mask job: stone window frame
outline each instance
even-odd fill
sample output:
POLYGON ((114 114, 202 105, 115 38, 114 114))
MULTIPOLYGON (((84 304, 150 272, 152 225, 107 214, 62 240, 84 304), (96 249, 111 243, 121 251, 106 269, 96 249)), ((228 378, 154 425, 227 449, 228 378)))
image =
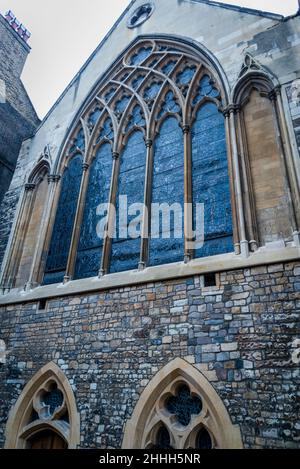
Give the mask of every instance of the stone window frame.
MULTIPOLYGON (((20 199, 20 203, 11 241, 3 263, 4 267, 1 274, 0 285, 9 290, 14 288, 16 277, 21 261, 24 246, 32 212, 36 198, 38 188, 40 183, 46 178, 48 179, 48 192, 46 198, 49 202, 49 197, 51 193, 51 161, 47 147, 46 147, 35 166, 31 170, 24 186, 23 193, 20 199)), ((37 276, 36 267, 40 262, 42 255, 39 248, 39 244, 45 235, 43 228, 47 213, 47 206, 44 206, 39 234, 39 238, 37 241, 37 247, 35 251, 32 263, 30 275, 26 282, 23 289, 28 289, 38 285, 31 280, 37 276)))
MULTIPOLYGON (((151 201, 151 177, 154 154, 154 142, 163 120, 172 115, 177 118, 182 128, 184 145, 185 185, 184 194, 186 203, 192 200, 191 167, 192 162, 191 129, 196 116, 196 111, 202 103, 196 104, 193 114, 190 110, 191 101, 198 83, 202 76, 208 75, 220 93, 220 100, 204 98, 215 103, 226 118, 225 110, 228 100, 228 96, 223 74, 219 66, 206 54, 197 54, 193 47, 188 47, 171 38, 157 38, 147 37, 140 38, 117 60, 109 75, 116 78, 103 80, 79 115, 71 133, 71 137, 67 139, 60 157, 55 166, 55 171, 60 177, 52 210, 55 215, 59 197, 60 185, 64 162, 68 156, 68 149, 79 125, 83 128, 86 139, 84 155, 84 168, 68 261, 64 281, 66 283, 73 279, 82 218, 86 191, 88 186, 89 170, 96 153, 95 137, 107 115, 111 118, 115 139, 108 142, 112 145, 113 165, 110 196, 110 206, 116 204, 117 188, 117 176, 120 168, 120 156, 131 133, 124 134, 124 125, 128 119, 128 115, 134 104, 138 103, 143 111, 146 123, 143 128, 134 128, 144 133, 147 150, 147 157, 145 183, 145 203, 148 208, 151 201), (183 70, 187 60, 197 66, 188 94, 184 100, 181 90, 171 78, 161 72, 161 68, 174 56, 179 60, 171 74, 175 76, 183 70), (163 85, 155 100, 151 111, 147 108, 147 103, 141 100, 140 95, 130 86, 132 81, 141 72, 145 73, 144 80, 139 86, 139 90, 145 90, 150 80, 163 80, 163 85), (162 103, 167 90, 172 90, 179 104, 182 115, 166 113, 161 119, 156 120, 156 111, 162 103), (143 47, 152 47, 152 60, 154 53, 158 55, 160 63, 160 70, 147 67, 147 57, 141 65, 134 66, 130 65, 130 60, 143 47), (118 97, 130 89, 131 99, 119 123, 112 108, 118 97), (104 110, 103 114, 90 134, 87 120, 95 105, 100 105, 104 110), (108 105, 101 96, 114 87, 117 88, 108 105), (117 79, 130 69, 131 75, 122 82, 117 79), (163 54, 158 52, 160 47, 171 48, 171 52, 163 54), (181 49, 173 49, 176 45, 181 49)), ((109 263, 112 244, 110 237, 106 237, 103 247, 101 263, 99 267, 99 277, 106 276, 109 272, 109 263)), ((148 239, 142 237, 141 244, 139 270, 143 270, 147 266, 149 245, 148 239)), ((186 263, 193 259, 187 237, 185 237, 185 251, 182 261, 186 263)), ((49 227, 43 252, 47 252, 53 223, 49 227)), ((226 131, 227 157, 231 159, 230 150, 229 133, 226 131)), ((108 213, 108 232, 112 223, 112 214, 108 213)), ((232 165, 229 161, 229 180, 233 180, 231 172, 232 165)), ((234 186, 231 182, 231 198, 233 199, 234 186)), ((41 284, 42 276, 37 279, 37 284, 41 284)), ((233 220, 233 225, 238 225, 237 220, 233 220)), ((143 218, 143 226, 147 226, 143 218)), ((235 246, 239 241, 235 239, 235 246)))
POLYGON ((5 449, 26 449, 28 446, 28 440, 35 435, 44 430, 50 430, 59 435, 66 443, 69 449, 76 449, 80 443, 80 416, 77 410, 75 396, 66 376, 54 362, 50 362, 38 371, 25 386, 15 404, 10 411, 6 427, 6 432, 5 449), (43 411, 45 407, 41 401, 41 395, 49 390, 54 383, 63 395, 63 404, 50 415, 46 415, 43 411), (38 418, 30 423, 30 419, 33 411, 37 414, 38 418), (65 421, 61 417, 67 410, 69 422, 65 421))
POLYGON ((247 68, 243 68, 239 78, 236 83, 232 91, 232 100, 234 104, 228 108, 232 125, 235 130, 238 146, 235 150, 238 159, 240 163, 241 171, 240 176, 243 193, 237 194, 237 204, 243 204, 244 220, 241 237, 245 239, 251 252, 255 252, 262 245, 259 239, 256 213, 254 201, 254 196, 249 159, 248 145, 246 135, 246 127, 244 113, 244 108, 249 101, 252 91, 257 91, 261 97, 269 99, 272 105, 274 127, 281 156, 281 162, 282 174, 287 184, 290 220, 294 245, 300 247, 300 191, 297 179, 297 172, 289 129, 288 113, 285 112, 284 99, 285 90, 279 83, 276 77, 251 58, 251 63, 247 68))
POLYGON ((214 388, 198 369, 183 359, 176 358, 161 369, 148 384, 140 396, 130 419, 126 422, 122 446, 123 449, 148 449, 155 444, 155 438, 160 426, 164 425, 169 433, 172 447, 179 450, 193 447, 200 429, 205 428, 211 437, 213 448, 218 449, 243 449, 243 444, 239 425, 234 425, 223 402, 214 388), (192 416, 190 424, 186 427, 182 427, 163 410, 163 403, 166 396, 174 395, 179 384, 184 384, 189 387, 192 394, 200 397, 204 407, 198 416, 192 416))
POLYGON ((127 26, 129 29, 133 29, 140 26, 150 18, 154 12, 155 9, 155 5, 153 1, 152 1, 147 2, 142 4, 138 7, 136 9, 131 15, 127 22, 127 26), (151 9, 147 16, 141 19, 137 19, 137 21, 133 23, 133 18, 134 20, 135 16, 139 14, 140 10, 145 7, 150 7, 151 9))
MULTIPOLYGON (((182 271, 186 270, 186 276, 197 266, 197 272, 209 271, 215 263, 224 267, 227 259, 230 266, 236 261, 238 266, 251 264, 246 260, 258 247, 255 212, 251 209, 251 179, 245 168, 246 145, 242 133, 242 104, 254 87, 272 100, 276 125, 283 142, 282 150, 288 184, 294 200, 290 200, 294 239, 294 246, 300 246, 299 214, 297 220, 297 207, 300 207, 300 199, 286 119, 282 104, 282 92, 277 80, 255 62, 255 69, 251 68, 253 61, 243 67, 239 78, 231 91, 226 75, 216 58, 203 46, 199 47, 193 42, 166 35, 144 35, 137 38, 113 64, 109 72, 102 77, 92 93, 88 97, 77 115, 61 148, 58 159, 51 166, 50 184, 44 219, 45 222, 40 234, 30 276, 25 287, 29 290, 41 284, 44 273, 46 255, 49 247, 59 199, 63 169, 72 155, 70 150, 74 142, 79 129, 83 130, 85 141, 85 149, 76 149, 81 152, 84 160, 81 186, 64 283, 73 279, 86 191, 88 186, 90 166, 96 153, 95 136, 103 124, 104 116, 111 118, 114 135, 113 141, 106 138, 100 144, 106 141, 112 146, 113 166, 110 195, 110 203, 115 206, 120 155, 130 134, 123 131, 133 105, 139 103, 145 117, 145 125, 139 129, 144 132, 147 151, 147 159, 145 181, 145 204, 149 207, 151 200, 151 173, 154 155, 153 145, 160 122, 155 121, 155 110, 162 102, 164 92, 168 86, 174 91, 182 110, 182 116, 177 115, 182 127, 184 142, 184 159, 185 171, 184 192, 185 202, 192 201, 191 166, 192 159, 191 136, 191 127, 196 114, 190 112, 189 102, 201 74, 209 74, 220 94, 219 109, 224 113, 232 211, 234 249, 236 256, 222 254, 203 259, 193 259, 186 236, 184 257, 182 261, 182 271), (130 61, 141 47, 152 47, 151 55, 158 54, 161 65, 178 53, 181 59, 177 62, 176 76, 180 72, 186 59, 198 65, 185 104, 181 90, 169 77, 154 69, 146 66, 148 62, 147 56, 142 65, 131 65, 130 61), (164 85, 156 98, 151 112, 132 86, 133 78, 142 73, 144 77, 139 89, 145 90, 150 80, 164 79, 164 85), (131 92, 131 99, 123 116, 119 122, 111 106, 121 94, 127 93, 131 92), (92 130, 88 120, 95 106, 99 106, 105 111, 92 130), (114 91, 108 104, 101 98, 100 93, 109 92, 113 87, 114 91), (159 47, 171 52, 159 56, 159 47), (129 71, 129 76, 122 78, 129 71)), ((22 200, 10 242, 7 249, 0 282, 2 292, 7 293, 13 286, 16 247, 22 236, 19 229, 21 221, 29 217, 25 195, 22 200)), ((108 236, 103 244, 102 260, 99 266, 99 278, 107 277, 112 241, 108 236)), ((147 267, 149 244, 148 239, 142 237, 141 244, 140 272, 147 267)), ((161 276, 156 270, 163 272, 162 266, 150 268, 148 281, 161 276)), ((175 265, 173 270, 170 263, 168 276, 179 276, 175 265)), ((110 212, 108 218, 108 231, 113 221, 110 212)), ((120 284, 124 284, 124 274, 120 273, 120 284)), ((143 226, 147 226, 144 214, 143 226)), ((274 262, 274 255, 270 254, 270 259, 274 262)), ((185 223, 189 222, 185 213, 185 223)), ((140 275, 137 281, 143 281, 140 275)))

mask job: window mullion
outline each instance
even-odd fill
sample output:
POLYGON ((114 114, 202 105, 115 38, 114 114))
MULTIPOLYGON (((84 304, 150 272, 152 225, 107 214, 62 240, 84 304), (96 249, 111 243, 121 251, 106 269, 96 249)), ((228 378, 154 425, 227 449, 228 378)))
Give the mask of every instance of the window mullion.
POLYGON ((140 261, 139 266, 139 270, 141 270, 147 266, 149 257, 149 238, 151 230, 151 211, 152 193, 153 171, 153 163, 154 153, 153 142, 151 139, 147 139, 146 143, 147 151, 147 156, 146 169, 145 180, 144 203, 144 207, 142 227, 141 248, 140 261))

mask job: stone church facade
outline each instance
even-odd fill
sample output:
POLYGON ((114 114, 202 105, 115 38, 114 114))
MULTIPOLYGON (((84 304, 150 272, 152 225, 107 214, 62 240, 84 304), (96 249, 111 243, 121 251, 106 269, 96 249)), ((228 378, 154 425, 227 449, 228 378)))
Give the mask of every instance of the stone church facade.
POLYGON ((206 1, 171 0, 143 2, 139 0, 131 3, 52 108, 33 137, 23 143, 9 194, 14 194, 16 202, 8 214, 4 207, 0 213, 1 224, 12 226, 1 245, 0 312, 1 323, 0 444, 7 448, 299 448, 299 371, 300 251, 300 188, 299 131, 300 29, 299 14, 286 18, 274 14, 206 1), (153 203, 183 206, 182 236, 166 236, 162 226, 153 231, 153 203), (128 206, 143 203, 139 219, 140 235, 126 237, 120 232, 135 220, 133 212, 122 223, 121 196, 126 194, 128 206), (189 210, 190 204, 203 206, 204 241, 196 244, 191 232, 197 221, 195 209, 189 210), (99 206, 107 206, 103 223, 99 206))

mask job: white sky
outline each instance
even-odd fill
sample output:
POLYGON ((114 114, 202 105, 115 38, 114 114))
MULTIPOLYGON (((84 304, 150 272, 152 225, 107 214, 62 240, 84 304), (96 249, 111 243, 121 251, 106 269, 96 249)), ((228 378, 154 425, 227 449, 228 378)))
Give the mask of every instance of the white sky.
MULTIPOLYGON (((85 2, 78 0, 0 0, 0 11, 3 15, 9 8, 32 34, 29 44, 32 48, 23 73, 23 81, 38 113, 41 118, 45 115, 56 100, 129 3, 129 0, 89 0, 85 2)), ((294 14, 297 10, 298 0, 227 0, 228 3, 279 13, 285 15, 294 14)))

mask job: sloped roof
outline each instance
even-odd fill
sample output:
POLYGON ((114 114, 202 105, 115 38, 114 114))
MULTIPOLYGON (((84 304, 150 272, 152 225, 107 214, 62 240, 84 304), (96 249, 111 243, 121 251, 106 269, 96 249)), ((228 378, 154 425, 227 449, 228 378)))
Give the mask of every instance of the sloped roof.
POLYGON ((217 7, 236 11, 253 15, 265 17, 272 19, 278 20, 282 20, 285 16, 278 14, 264 11, 250 8, 231 4, 227 3, 223 3, 212 0, 182 0, 184 1, 192 3, 200 3, 208 5, 213 7, 217 7))
MULTIPOLYGON (((92 53, 62 93, 51 107, 47 114, 45 115, 40 124, 36 130, 36 133, 51 114, 53 110, 58 104, 62 99, 67 92, 74 83, 92 60, 96 54, 101 48, 111 35, 117 27, 124 17, 133 6, 137 0, 130 0, 128 5, 118 19, 92 53)), ((277 14, 234 5, 225 3, 221 3, 213 0, 180 0, 181 2, 192 3, 199 3, 208 5, 214 7, 231 10, 236 12, 240 12, 248 14, 257 16, 264 17, 277 21, 285 21, 285 16, 277 14)))

